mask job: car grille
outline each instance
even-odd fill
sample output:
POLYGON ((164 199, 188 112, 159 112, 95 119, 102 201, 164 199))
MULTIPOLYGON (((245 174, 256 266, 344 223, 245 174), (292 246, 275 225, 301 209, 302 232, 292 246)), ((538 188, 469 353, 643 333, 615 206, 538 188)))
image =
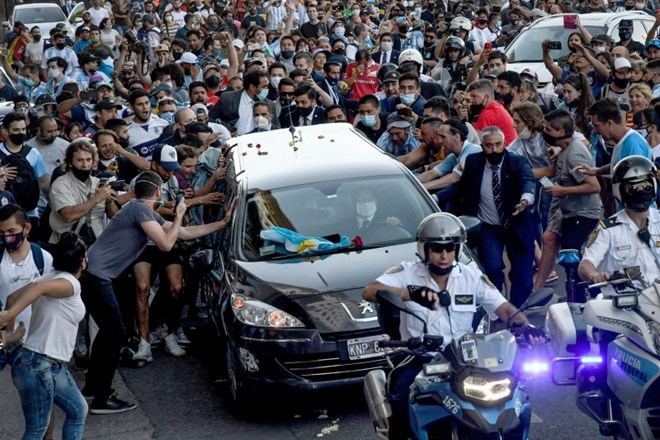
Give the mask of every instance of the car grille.
POLYGON ((319 355, 283 361, 278 360, 284 367, 293 374, 309 381, 320 381, 335 380, 359 378, 363 377, 370 371, 378 369, 388 369, 388 363, 384 357, 366 359, 351 361, 342 361, 336 353, 327 356, 319 355))
POLYGON ((647 420, 649 427, 653 434, 653 438, 660 438, 660 408, 656 408, 649 410, 647 420))

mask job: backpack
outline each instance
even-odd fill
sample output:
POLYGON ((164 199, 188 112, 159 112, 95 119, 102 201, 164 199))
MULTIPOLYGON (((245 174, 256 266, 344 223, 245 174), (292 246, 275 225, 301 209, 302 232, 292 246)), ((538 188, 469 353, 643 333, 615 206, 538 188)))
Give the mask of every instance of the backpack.
MULTIPOLYGON (((40 276, 43 276, 44 272, 45 265, 43 251, 39 245, 35 243, 30 243, 31 247, 32 255, 33 260, 39 272, 40 276)), ((0 262, 4 256, 5 248, 4 246, 0 246, 0 262)))
POLYGON ((6 187, 14 196, 18 204, 24 209, 29 212, 36 208, 39 200, 40 192, 39 182, 34 173, 34 169, 27 159, 27 157, 31 150, 31 147, 24 145, 19 153, 12 153, 8 155, 0 150, 0 158, 3 164, 15 167, 17 168, 17 174, 16 178, 8 182, 6 187))

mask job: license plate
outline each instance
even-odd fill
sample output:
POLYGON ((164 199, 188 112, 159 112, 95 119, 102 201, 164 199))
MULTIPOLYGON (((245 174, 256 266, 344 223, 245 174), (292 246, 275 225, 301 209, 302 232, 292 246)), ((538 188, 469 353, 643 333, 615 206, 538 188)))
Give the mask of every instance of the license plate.
POLYGON ((389 340, 389 335, 376 335, 367 337, 351 339, 346 341, 349 360, 357 360, 383 356, 390 350, 379 346, 378 342, 384 340, 389 340))

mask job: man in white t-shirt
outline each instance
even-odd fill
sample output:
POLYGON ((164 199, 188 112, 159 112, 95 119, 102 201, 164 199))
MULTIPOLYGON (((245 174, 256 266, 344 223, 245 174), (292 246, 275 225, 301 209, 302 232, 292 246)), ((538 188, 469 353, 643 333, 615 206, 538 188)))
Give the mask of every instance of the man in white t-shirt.
MULTIPOLYGON (((52 269, 52 257, 46 250, 41 250, 42 257, 35 255, 36 248, 31 245, 27 238, 31 228, 26 212, 19 205, 9 204, 0 208, 0 300, 4 306, 9 295, 24 286, 36 280, 43 274, 49 273, 52 269), (41 274, 37 262, 40 257, 43 261, 41 274)), ((24 322, 26 329, 26 336, 29 332, 29 326, 31 315, 31 307, 28 307, 18 315, 16 322, 24 322)))
POLYGON ((92 7, 87 10, 91 17, 91 23, 96 26, 100 26, 100 22, 105 18, 109 18, 109 14, 107 10, 101 6, 101 0, 92 0, 92 7))

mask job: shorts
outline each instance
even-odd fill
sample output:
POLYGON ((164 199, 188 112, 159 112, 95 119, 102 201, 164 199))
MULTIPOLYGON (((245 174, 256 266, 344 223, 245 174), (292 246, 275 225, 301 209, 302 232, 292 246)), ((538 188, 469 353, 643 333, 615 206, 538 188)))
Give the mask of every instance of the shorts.
POLYGON ((145 262, 151 264, 154 272, 174 264, 181 265, 183 264, 179 256, 175 252, 169 251, 168 252, 162 251, 155 245, 148 245, 145 249, 138 257, 133 264, 137 264, 141 262, 145 262))
POLYGON ((562 213, 560 209, 556 209, 550 212, 548 216, 548 222, 546 230, 547 230, 561 236, 562 222, 562 213))

